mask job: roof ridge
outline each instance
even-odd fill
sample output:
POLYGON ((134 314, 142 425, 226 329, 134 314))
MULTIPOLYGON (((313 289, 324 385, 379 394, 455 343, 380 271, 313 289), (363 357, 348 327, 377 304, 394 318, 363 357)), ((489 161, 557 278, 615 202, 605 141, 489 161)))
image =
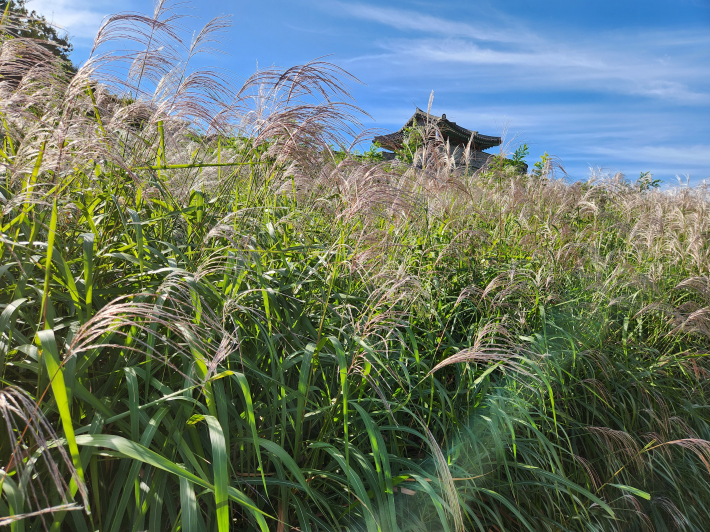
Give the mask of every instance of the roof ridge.
POLYGON ((376 136, 374 139, 382 144, 388 143, 393 145, 400 144, 404 138, 405 130, 411 124, 416 125, 425 119, 433 121, 435 126, 449 141, 452 136, 457 144, 465 144, 472 141, 475 149, 483 150, 500 145, 502 141, 501 137, 481 134, 477 131, 470 130, 448 119, 445 114, 438 116, 424 111, 415 105, 415 112, 402 128, 395 132, 385 135, 376 136))
POLYGON ((415 105, 416 108, 415 117, 417 113, 420 113, 428 117, 434 118, 435 119, 440 120, 443 118, 440 116, 434 115, 425 111, 424 111, 416 106, 415 105))

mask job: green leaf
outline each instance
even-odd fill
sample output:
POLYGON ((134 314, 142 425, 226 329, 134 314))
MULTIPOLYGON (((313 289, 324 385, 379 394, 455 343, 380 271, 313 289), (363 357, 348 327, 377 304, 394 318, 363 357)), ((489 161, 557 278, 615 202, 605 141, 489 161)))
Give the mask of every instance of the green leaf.
POLYGON ((82 235, 83 239, 84 278, 85 289, 86 319, 90 318, 92 314, 93 297, 94 257, 94 243, 95 239, 93 233, 86 233, 82 235))
POLYGON ((337 338, 330 336, 329 339, 335 349, 338 362, 342 397, 343 399, 343 425, 345 449, 345 460, 349 468, 349 445, 348 406, 348 393, 349 389, 348 382, 348 368, 345 353, 341 343, 337 338))
MULTIPOLYGON (((21 515, 24 511, 25 498, 15 482, 5 471, 0 469, 0 487, 9 505, 9 516, 21 515)), ((18 520, 10 524, 11 532, 24 532, 25 520, 18 520)))
POLYGON ((502 365, 502 362, 499 362, 495 364, 491 364, 490 367, 485 370, 478 378, 474 380, 473 385, 473 386, 477 386, 479 384, 491 373, 501 365, 502 365))
POLYGON ((48 329, 37 332, 42 348, 42 358, 45 364, 53 393, 62 424, 72 460, 79 481, 78 484, 73 476, 70 485, 70 492, 72 497, 76 494, 77 490, 81 489, 82 496, 87 500, 84 483, 84 474, 77 443, 73 427, 69 402, 62 369, 60 365, 56 339, 52 330, 48 329))
MULTIPOLYGON (((114 532, 118 531, 123 519, 123 517, 130 499, 133 494, 131 488, 134 486, 139 474, 141 463, 136 461, 132 463, 121 491, 121 497, 118 506, 113 515, 113 522, 110 531, 114 532)), ((163 418, 168 412, 168 407, 161 407, 148 423, 148 424, 141 437, 140 444, 146 448, 150 445, 163 418)))
POLYGON ((627 485, 617 484, 608 484, 611 486, 615 487, 624 491, 627 491, 646 500, 652 499, 650 494, 637 488, 632 487, 627 485))
POLYGON ((244 374, 235 371, 232 377, 238 382, 247 411, 247 418, 251 431, 253 442, 257 456, 259 470, 265 488, 265 480, 261 455, 259 449, 259 439, 253 406, 253 402, 248 382, 244 374))
POLYGON ((0 315, 0 376, 4 374, 5 364, 5 357, 8 351, 12 341, 14 327, 8 327, 15 313, 22 305, 29 300, 26 298, 20 298, 7 305, 0 315), (7 340, 2 339, 5 333, 7 336, 7 340))
POLYGON ((55 198, 53 203, 50 222, 48 238, 47 253, 45 267, 45 275, 43 292, 41 309, 39 317, 45 328, 47 327, 46 320, 47 305, 49 300, 49 282, 51 277, 52 261, 52 255, 54 248, 54 242, 56 234, 57 214, 57 202, 55 198))
POLYGON ((202 530, 198 524, 198 520, 201 520, 200 512, 194 490, 194 486, 190 481, 185 478, 179 478, 180 489, 181 525, 183 531, 202 530))
POLYGON ((228 456, 223 431, 219 422, 214 416, 204 416, 209 428, 210 437, 212 445, 212 463, 215 489, 214 489, 216 508, 218 530, 221 532, 229 532, 229 502, 227 493, 229 482, 229 469, 228 456))
MULTIPOLYGON (((76 438, 77 445, 107 448, 112 449, 124 457, 134 459, 161 469, 211 491, 215 493, 215 486, 207 481, 187 471, 179 465, 137 443, 115 435, 81 435, 76 438)), ((263 516, 275 518, 259 509, 249 497, 236 488, 229 486, 227 490, 228 497, 239 504, 250 512, 258 522, 262 532, 270 532, 263 516)))

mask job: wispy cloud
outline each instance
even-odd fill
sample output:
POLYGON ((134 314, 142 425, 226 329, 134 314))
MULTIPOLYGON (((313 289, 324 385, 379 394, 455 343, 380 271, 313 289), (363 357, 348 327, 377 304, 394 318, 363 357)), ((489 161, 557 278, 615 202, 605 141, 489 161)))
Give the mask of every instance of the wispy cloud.
POLYGON ((565 68, 569 67, 598 69, 606 67, 598 57, 592 57, 562 49, 533 49, 529 46, 525 49, 510 51, 484 46, 459 39, 433 40, 421 39, 410 41, 395 41, 390 45, 391 49, 403 54, 408 53, 417 58, 436 62, 463 63, 493 65, 513 65, 533 68, 550 67, 565 68))
POLYGON ((360 4, 336 4, 337 8, 347 15, 385 25, 401 31, 402 35, 377 40, 377 44, 388 55, 385 60, 402 67, 402 75, 421 75, 422 70, 440 77, 461 80, 476 78, 485 80, 485 87, 490 90, 524 87, 555 92, 570 90, 580 90, 641 96, 687 104, 710 104, 710 33, 695 31, 657 32, 609 32, 583 38, 557 30, 552 37, 535 32, 509 17, 479 17, 475 25, 411 11, 360 4))
POLYGON ((93 40, 99 28, 104 17, 115 12, 117 8, 124 9, 119 3, 106 0, 29 0, 28 7, 43 15, 53 24, 68 32, 72 37, 81 41, 93 40))
MULTIPOLYGON (((562 45, 514 50, 501 50, 458 39, 437 40, 417 39, 382 42, 381 46, 392 54, 392 59, 420 65, 427 64, 427 71, 460 79, 479 77, 486 79, 486 87, 494 91, 502 86, 544 89, 556 92, 572 89, 611 93, 639 95, 655 98, 671 99, 678 103, 693 104, 710 104, 710 93, 707 87, 710 82, 710 68, 701 66, 703 63, 690 62, 680 56, 676 62, 637 53, 611 50, 609 46, 585 49, 562 45)), ((710 36, 705 46, 710 50, 710 36)), ((706 59, 710 65, 710 53, 706 59)))
MULTIPOLYGON (((687 146, 655 146, 647 145, 634 147, 632 155, 627 148, 623 147, 615 148, 600 147, 593 150, 598 154, 607 158, 623 156, 628 160, 645 163, 650 165, 661 164, 676 168, 689 167, 695 168, 699 167, 710 168, 710 144, 698 144, 687 146)), ((702 177, 710 177, 710 170, 707 174, 702 177)))
POLYGON ((497 29, 487 24, 475 25, 463 22, 454 21, 414 11, 382 7, 358 3, 336 2, 328 3, 329 8, 339 10, 350 17, 377 22, 401 30, 407 30, 454 37, 466 37, 471 39, 507 43, 517 43, 534 41, 538 38, 535 34, 521 27, 497 29))

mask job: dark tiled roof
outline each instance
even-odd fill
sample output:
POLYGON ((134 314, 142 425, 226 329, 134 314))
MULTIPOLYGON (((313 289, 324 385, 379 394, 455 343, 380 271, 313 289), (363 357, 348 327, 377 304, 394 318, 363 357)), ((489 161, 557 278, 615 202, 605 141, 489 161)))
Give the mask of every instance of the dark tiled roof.
POLYGON ((471 131, 452 122, 447 119, 445 114, 440 117, 425 112, 417 108, 414 114, 399 131, 386 135, 377 136, 373 139, 382 145, 383 148, 394 150, 400 149, 404 140, 404 129, 413 125, 424 126, 428 124, 435 125, 445 140, 448 140, 452 146, 461 145, 467 145, 470 139, 472 149, 481 151, 501 144, 501 137, 482 135, 475 131, 471 131))

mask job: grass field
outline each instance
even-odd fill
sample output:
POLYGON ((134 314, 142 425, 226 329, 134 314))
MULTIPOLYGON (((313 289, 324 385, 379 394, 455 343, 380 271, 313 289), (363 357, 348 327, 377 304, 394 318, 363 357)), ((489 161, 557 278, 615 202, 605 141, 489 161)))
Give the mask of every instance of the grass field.
POLYGON ((347 97, 348 74, 327 63, 260 71, 240 86, 218 71, 188 66, 215 42, 226 21, 214 20, 192 42, 184 40, 172 12, 158 9, 153 16, 115 15, 100 31, 93 57, 71 78, 47 49, 28 39, 4 37, 0 57, 0 116, 2 120, 0 252, 1 489, 0 522, 15 531, 339 530, 396 531, 572 531, 707 530, 710 499, 710 361, 710 196, 705 186, 662 191, 615 176, 571 184, 551 161, 528 176, 503 163, 473 174, 454 165, 438 147, 424 144, 418 154, 419 167, 380 161, 338 149, 359 130, 362 114, 347 97), (136 44, 133 51, 102 53, 126 42, 136 44))

